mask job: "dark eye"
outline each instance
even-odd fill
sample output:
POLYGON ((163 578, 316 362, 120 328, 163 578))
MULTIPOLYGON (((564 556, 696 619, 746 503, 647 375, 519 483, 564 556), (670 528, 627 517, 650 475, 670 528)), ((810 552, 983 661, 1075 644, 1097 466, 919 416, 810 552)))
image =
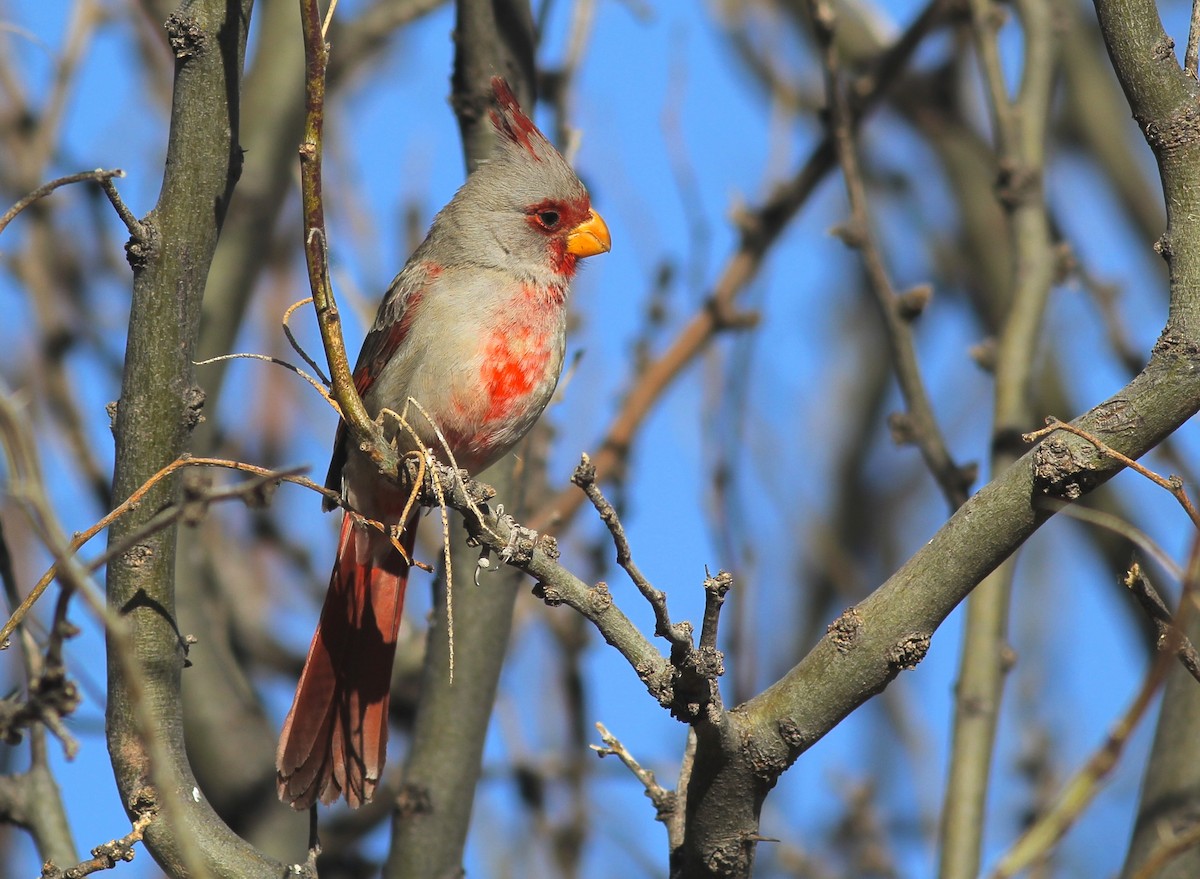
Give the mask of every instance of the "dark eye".
POLYGON ((546 229, 552 229, 556 227, 560 221, 560 217, 558 211, 549 210, 539 211, 537 215, 540 222, 546 229))

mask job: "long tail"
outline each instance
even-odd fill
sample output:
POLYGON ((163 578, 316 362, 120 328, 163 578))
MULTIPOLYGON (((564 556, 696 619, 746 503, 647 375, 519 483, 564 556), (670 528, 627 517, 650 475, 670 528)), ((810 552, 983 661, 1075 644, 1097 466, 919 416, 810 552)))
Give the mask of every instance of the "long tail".
MULTIPOLYGON (((409 566, 384 534, 344 513, 336 561, 322 611, 300 678, 292 707, 284 722, 276 757, 278 796, 298 811, 311 807, 318 798, 328 805, 344 793, 349 807, 356 808, 371 799, 385 763, 388 730, 388 706, 391 672, 407 582, 409 566)), ((407 522, 400 541, 411 559, 417 522, 415 516, 407 522)))

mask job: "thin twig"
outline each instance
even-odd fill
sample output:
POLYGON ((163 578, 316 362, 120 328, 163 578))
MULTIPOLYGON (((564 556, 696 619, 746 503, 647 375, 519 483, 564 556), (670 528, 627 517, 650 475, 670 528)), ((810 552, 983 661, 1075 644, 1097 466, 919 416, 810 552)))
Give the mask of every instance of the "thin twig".
POLYGON ((338 308, 329 275, 327 238, 324 216, 321 162, 323 143, 325 80, 328 58, 328 46, 324 41, 318 0, 300 0, 306 63, 306 109, 304 137, 299 149, 304 227, 304 248, 311 291, 323 345, 329 366, 332 390, 352 439, 385 474, 395 475, 399 472, 400 458, 395 449, 385 441, 380 428, 370 417, 356 388, 347 357, 338 308))
POLYGON ((289 321, 294 312, 305 305, 314 302, 311 296, 294 303, 287 308, 282 319, 282 327, 289 344, 316 373, 327 388, 331 383, 317 362, 303 349, 294 336, 291 330, 289 321))
MULTIPOLYGON (((542 535, 535 542, 530 552, 511 555, 508 564, 528 573, 539 582, 534 592, 549 606, 566 604, 579 612, 594 624, 605 640, 616 648, 645 683, 652 696, 665 704, 671 700, 673 671, 669 662, 613 601, 610 593, 602 586, 590 587, 556 561, 558 555, 557 544, 553 537, 542 535)), ((452 469, 439 463, 435 466, 443 469, 442 482, 447 489, 446 498, 447 505, 463 514, 468 534, 498 554, 507 549, 519 526, 511 518, 491 511, 484 502, 494 493, 489 487, 474 481, 462 481, 452 469)))
POLYGON ((20 213, 34 203, 43 198, 62 186, 82 182, 95 182, 103 184, 115 177, 125 177, 125 171, 118 169, 109 170, 97 169, 92 171, 82 172, 58 178, 40 186, 19 200, 0 217, 0 233, 2 233, 9 223, 20 213))
MULTIPOLYGON (((135 507, 155 485, 179 469, 191 466, 228 468, 266 478, 276 478, 311 489, 340 504, 341 500, 338 495, 309 479, 296 475, 276 475, 276 471, 227 459, 182 457, 160 469, 127 499, 86 530, 75 535, 67 546, 67 551, 72 558, 81 547, 123 515, 135 507)), ((61 564, 59 560, 46 571, 0 630, 0 645, 4 642, 21 622, 49 585, 60 574, 61 564)))
POLYGON ((1164 478, 1133 459, 1113 448, 1096 436, 1077 426, 1051 416, 1046 418, 1047 427, 1023 435, 1021 439, 1030 443, 1038 441, 1056 430, 1063 430, 1087 440, 1102 454, 1117 461, 1126 467, 1133 470, 1167 491, 1178 501, 1195 527, 1200 530, 1200 516, 1187 493, 1181 480, 1174 476, 1164 478))
POLYGON ((719 571, 716 576, 709 575, 706 569, 704 587, 706 600, 699 641, 699 648, 716 650, 719 616, 727 593, 732 586, 733 576, 727 571, 719 571))
POLYGON ((852 216, 839 235, 845 243, 858 251, 885 326, 894 370, 907 410, 901 422, 893 419, 894 426, 903 423, 903 431, 893 427, 897 434, 917 447, 951 508, 956 509, 965 501, 975 474, 973 467, 961 467, 955 463, 933 411, 917 359, 912 324, 929 299, 928 292, 915 291, 899 297, 892 284, 873 229, 866 188, 859 164, 855 139, 855 121, 841 81, 840 67, 834 35, 834 12, 824 0, 811 0, 810 9, 824 64, 829 118, 829 133, 843 177, 852 216))
POLYGON ((330 4, 321 27, 321 37, 323 41, 326 37, 331 24, 338 0, 330 0, 330 4))
MULTIPOLYGON (((141 240, 145 233, 145 226, 133 213, 123 201, 111 177, 104 177, 98 182, 112 205, 118 216, 122 221, 133 238, 141 240)), ((123 173, 112 175, 114 176, 123 177, 123 173)))
POLYGON ((1132 593, 1155 627, 1157 634, 1157 643, 1160 650, 1173 649, 1184 668, 1200 683, 1200 657, 1191 641, 1176 623, 1174 617, 1139 565, 1134 562, 1122 582, 1132 593))
POLYGON ((282 481, 293 482, 304 478, 297 475, 299 471, 307 468, 298 468, 293 471, 268 471, 242 483, 227 488, 206 490, 195 487, 189 488, 185 486, 182 500, 163 509, 140 526, 127 534, 120 542, 110 543, 103 553, 88 561, 86 569, 93 572, 136 546, 152 535, 181 521, 190 524, 197 524, 211 504, 228 500, 241 500, 250 505, 261 503, 264 491, 269 487, 282 481))
POLYGON ((601 759, 607 756, 617 756, 641 783, 647 796, 655 806, 657 820, 665 824, 669 823, 677 808, 677 799, 675 794, 658 783, 653 772, 642 767, 624 745, 600 722, 596 722, 595 726, 605 746, 589 745, 601 759))
POLYGON ((156 816, 158 810, 150 808, 140 814, 133 823, 130 833, 91 849, 92 858, 64 870, 59 869, 49 860, 43 866, 39 879, 78 879, 101 871, 115 868, 120 862, 131 862, 135 855, 134 845, 142 841, 144 833, 156 816))
MULTIPOLYGON (((1112 772, 1138 724, 1149 708, 1165 677, 1170 663, 1176 651, 1171 643, 1172 649, 1161 649, 1132 702, 1113 727, 1102 745, 1067 783, 1048 810, 1024 832, 1003 857, 990 875, 990 879, 1009 879, 1043 859, 1072 826, 1098 793, 1103 780, 1112 772)), ((1173 640, 1182 633, 1191 610, 1190 596, 1195 590, 1200 572, 1200 534, 1192 544, 1183 594, 1170 636, 1173 640)))
POLYGON ((616 549, 616 561, 624 569, 635 586, 651 606, 655 615, 656 625, 655 634, 666 639, 675 647, 690 651, 693 647, 690 632, 686 626, 676 625, 671 622, 664 592, 657 589, 650 583, 633 560, 631 550, 625 533, 615 509, 605 497, 596 483, 596 469, 588 455, 583 453, 580 462, 571 478, 572 483, 582 489, 609 530, 616 549))
MULTIPOLYGON (((200 366, 209 365, 214 363, 238 359, 247 359, 263 361, 283 367, 302 378, 313 387, 340 417, 341 413, 340 408, 324 386, 316 378, 290 363, 274 356, 255 353, 233 353, 220 355, 200 361, 195 361, 193 365, 200 366)), ((324 380, 323 374, 320 379, 324 380)))

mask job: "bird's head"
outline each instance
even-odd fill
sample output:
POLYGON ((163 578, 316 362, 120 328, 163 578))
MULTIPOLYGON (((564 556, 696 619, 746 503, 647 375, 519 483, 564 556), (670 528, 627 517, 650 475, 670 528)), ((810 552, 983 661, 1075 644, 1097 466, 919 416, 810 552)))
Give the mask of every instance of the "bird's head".
POLYGON ((509 270, 535 283, 561 285, 573 277, 577 260, 610 250, 610 232, 600 215, 593 210, 587 190, 568 163, 522 110, 505 80, 494 76, 490 117, 497 135, 491 156, 479 165, 450 204, 459 228, 471 239, 473 252, 480 263, 509 270))

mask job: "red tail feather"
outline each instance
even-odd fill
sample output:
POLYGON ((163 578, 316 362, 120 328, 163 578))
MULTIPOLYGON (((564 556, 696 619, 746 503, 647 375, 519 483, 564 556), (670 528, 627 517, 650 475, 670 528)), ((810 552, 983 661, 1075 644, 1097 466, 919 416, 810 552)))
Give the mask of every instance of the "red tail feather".
MULTIPOLYGON (((277 781, 280 798, 298 810, 309 808, 318 798, 327 805, 343 794, 353 809, 370 800, 384 766, 388 733, 388 703, 391 674, 409 567, 385 535, 345 514, 343 520, 337 556, 322 612, 298 685, 293 705, 284 723, 277 754, 277 781)), ((411 556, 417 523, 414 515, 406 525, 400 543, 411 556)))

